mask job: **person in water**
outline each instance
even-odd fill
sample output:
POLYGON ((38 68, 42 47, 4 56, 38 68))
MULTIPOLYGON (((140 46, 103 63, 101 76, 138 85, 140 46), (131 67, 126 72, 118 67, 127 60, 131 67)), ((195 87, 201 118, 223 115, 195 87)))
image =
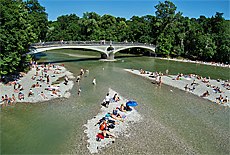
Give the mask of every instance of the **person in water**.
POLYGON ((93 80, 93 85, 96 85, 96 76, 93 80))

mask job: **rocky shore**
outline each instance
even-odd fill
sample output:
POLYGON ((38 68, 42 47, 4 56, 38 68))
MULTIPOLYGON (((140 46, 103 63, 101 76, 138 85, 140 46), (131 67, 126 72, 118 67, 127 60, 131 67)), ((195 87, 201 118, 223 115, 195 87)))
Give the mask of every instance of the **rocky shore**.
POLYGON ((47 72, 47 77, 49 74, 49 83, 48 85, 45 77, 41 78, 45 81, 39 81, 40 77, 41 76, 42 76, 41 70, 43 70, 40 65, 39 67, 39 71, 36 70, 36 68, 31 68, 30 71, 21 78, 19 80, 15 81, 16 83, 22 85, 23 89, 21 91, 24 95, 24 99, 20 100, 18 98, 18 94, 20 91, 15 91, 14 88, 14 84, 6 85, 1 83, 0 86, 1 91, 0 92, 0 96, 4 96, 6 95, 11 98, 13 93, 14 94, 16 103, 21 102, 25 102, 32 103, 46 101, 50 100, 55 98, 64 97, 68 98, 70 95, 69 90, 73 88, 74 83, 71 79, 75 78, 72 73, 67 70, 64 66, 55 66, 55 68, 50 68, 47 72), (44 90, 49 87, 47 86, 51 86, 51 89, 54 88, 57 90, 57 95, 54 95, 51 90, 44 90), (67 86, 64 82, 64 75, 68 76, 69 80, 67 86), (31 88, 32 85, 37 83, 38 82, 40 86, 41 87, 37 87, 31 88), (33 95, 29 97, 28 98, 28 94, 31 89, 33 93, 33 95), (43 92, 46 98, 44 98, 41 94, 41 92, 43 92), (35 76, 35 79, 30 79, 35 76), (37 71, 38 75, 35 75, 37 71), (58 74, 53 72, 58 72, 58 74))
MULTIPOLYGON (((99 125, 95 126, 96 123, 109 112, 111 112, 122 104, 124 104, 125 105, 128 100, 124 98, 117 92, 109 88, 109 90, 108 92, 111 98, 113 97, 116 92, 121 100, 117 102, 111 102, 108 109, 103 106, 101 107, 101 111, 93 118, 90 120, 88 120, 87 124, 83 125, 88 128, 83 132, 86 133, 88 140, 87 139, 88 144, 87 148, 88 148, 91 154, 94 153, 98 153, 101 149, 106 147, 110 145, 108 144, 114 143, 115 139, 113 138, 106 138, 100 141, 101 142, 96 141, 96 135, 98 134, 99 130, 99 125)), ((123 136, 126 131, 129 130, 129 126, 132 124, 138 123, 142 118, 140 114, 139 114, 133 107, 131 112, 129 112, 125 113, 118 110, 119 113, 126 116, 124 120, 126 120, 124 122, 120 122, 119 125, 115 125, 115 129, 111 129, 113 135, 118 136, 118 140, 119 139, 119 135, 122 135, 123 136)))
MULTIPOLYGON (((175 87, 182 90, 186 91, 189 93, 196 95, 200 97, 202 95, 207 91, 211 94, 210 95, 206 97, 203 97, 203 98, 211 101, 215 103, 216 103, 216 97, 217 99, 220 95, 220 94, 225 98, 226 96, 230 97, 230 90, 227 90, 223 85, 223 81, 218 82, 217 80, 212 79, 206 81, 210 81, 207 83, 203 83, 202 80, 195 79, 197 78, 193 76, 191 77, 182 77, 181 80, 173 80, 177 78, 177 75, 169 75, 167 76, 161 76, 161 80, 163 84, 166 84, 170 86, 175 87), (193 81, 194 79, 196 83, 198 83, 199 84, 195 86, 195 90, 194 91, 190 91, 185 89, 186 84, 188 84, 190 88, 192 88, 191 84, 193 81), (220 88, 225 93, 216 93, 211 87, 207 87, 207 84, 216 86, 220 88)), ((149 77, 152 72, 148 71, 145 71, 149 74, 141 74, 139 70, 133 70, 133 71, 130 69, 123 69, 126 71, 136 75, 141 76, 154 81, 155 84, 156 78, 149 77)), ((222 106, 230 106, 229 101, 222 106)), ((157 81, 158 82, 159 80, 159 75, 157 81)), ((171 91, 173 90, 168 90, 171 91)))

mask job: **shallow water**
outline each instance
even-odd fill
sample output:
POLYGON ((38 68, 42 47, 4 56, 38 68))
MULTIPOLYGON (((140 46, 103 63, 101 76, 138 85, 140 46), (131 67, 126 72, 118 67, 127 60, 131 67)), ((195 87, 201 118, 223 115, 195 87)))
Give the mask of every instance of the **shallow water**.
MULTIPOLYGON (((137 69, 141 68, 145 70, 163 72, 169 68, 169 74, 176 74, 180 72, 185 74, 194 73, 204 76, 209 76, 215 79, 220 78, 225 79, 229 78, 229 69, 195 64, 171 61, 145 57, 138 57, 128 54, 120 54, 116 56, 123 61, 116 62, 100 62, 93 58, 72 57, 61 53, 80 54, 88 54, 100 57, 100 53, 89 51, 78 51, 70 50, 55 50, 45 53, 47 55, 38 57, 40 62, 44 61, 61 64, 64 63, 66 68, 72 72, 77 76, 82 68, 91 70, 89 74, 85 73, 80 82, 82 90, 80 98, 77 94, 78 86, 76 82, 71 92, 71 97, 68 99, 57 99, 41 103, 32 104, 28 103, 19 103, 14 106, 1 107, 1 154, 64 154, 69 153, 88 154, 85 137, 83 133, 83 125, 90 119, 98 113, 100 108, 99 104, 104 99, 109 87, 120 93, 124 98, 136 100, 140 103, 137 109, 143 117, 147 119, 148 125, 147 131, 139 131, 138 128, 133 129, 132 135, 138 135, 132 138, 137 139, 139 143, 139 147, 133 147, 131 152, 140 151, 141 146, 149 145, 143 149, 146 154, 155 153, 172 153, 176 154, 181 153, 187 153, 182 149, 181 151, 182 144, 178 144, 171 148, 176 139, 184 143, 183 147, 187 148, 201 154, 229 154, 229 108, 218 105, 204 99, 169 86, 163 85, 160 88, 144 78, 123 71, 123 68, 132 68, 137 69), (151 129, 161 127, 167 130, 167 136, 160 136, 160 132, 151 133, 151 129), (97 80, 97 85, 93 86, 92 81, 95 76, 97 80), (145 136, 145 134, 151 135, 155 136, 145 136), (142 137, 147 137, 144 141, 142 137), (105 68, 104 72, 101 67, 105 68), (159 122, 156 126, 155 122, 159 122), (170 139, 170 136, 174 138, 170 139)), ((126 143, 125 147, 130 147, 132 144, 124 136, 117 140, 123 140, 122 144, 126 143)), ((119 153, 119 149, 112 151, 119 153)))

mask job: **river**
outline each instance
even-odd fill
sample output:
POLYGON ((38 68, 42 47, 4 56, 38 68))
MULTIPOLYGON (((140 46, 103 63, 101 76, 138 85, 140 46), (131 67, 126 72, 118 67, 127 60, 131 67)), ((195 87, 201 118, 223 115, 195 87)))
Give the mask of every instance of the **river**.
POLYGON ((138 101, 139 105, 136 109, 142 116, 144 120, 138 124, 131 125, 130 133, 125 134, 108 147, 101 150, 106 153, 122 154, 122 151, 133 154, 183 154, 188 153, 211 154, 229 154, 229 107, 224 107, 199 97, 166 85, 162 85, 160 89, 148 80, 144 78, 129 73, 123 70, 125 68, 143 69, 144 70, 163 72, 168 69, 170 74, 177 74, 180 72, 187 74, 194 73, 203 76, 209 76, 214 79, 225 79, 229 78, 229 69, 204 65, 164 60, 151 57, 141 57, 130 54, 122 54, 118 53, 115 57, 121 61, 115 62, 106 62, 98 61, 100 53, 92 51, 85 51, 69 49, 63 50, 54 50, 42 53, 37 57, 39 62, 50 62, 56 64, 64 64, 69 71, 73 72, 75 77, 80 73, 80 69, 89 69, 89 73, 83 76, 78 87, 76 81, 72 90, 70 91, 71 95, 68 99, 63 98, 45 102, 32 104, 30 103, 19 103, 13 106, 1 107, 1 154, 89 154, 83 125, 87 123, 87 120, 92 119, 100 110, 100 103, 105 97, 109 87, 116 91, 125 98, 138 101), (82 89, 80 97, 76 94, 80 85, 82 89), (97 80, 97 85, 93 86, 92 81, 95 76, 97 80))

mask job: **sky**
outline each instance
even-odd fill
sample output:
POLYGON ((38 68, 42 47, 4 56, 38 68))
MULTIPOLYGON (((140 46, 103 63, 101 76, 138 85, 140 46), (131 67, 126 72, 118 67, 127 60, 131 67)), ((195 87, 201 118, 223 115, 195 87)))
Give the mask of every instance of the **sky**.
MULTIPOLYGON (((83 13, 90 12, 94 12, 102 16, 105 14, 114 16, 115 17, 122 17, 128 20, 133 16, 137 16, 141 17, 147 15, 151 15, 155 16, 155 10, 154 6, 159 4, 159 0, 141 0, 143 1, 137 0, 100 0, 102 1, 96 0, 83 0, 85 1, 79 0, 38 0, 41 5, 45 8, 48 15, 48 21, 56 21, 58 16, 64 15, 75 14, 82 19, 83 13)), ((177 8, 176 12, 181 11, 184 17, 194 18, 198 18, 202 15, 209 17, 215 16, 216 12, 224 13, 223 17, 227 20, 230 20, 230 4, 229 0, 194 0, 196 1, 188 0, 171 0, 177 8)))

